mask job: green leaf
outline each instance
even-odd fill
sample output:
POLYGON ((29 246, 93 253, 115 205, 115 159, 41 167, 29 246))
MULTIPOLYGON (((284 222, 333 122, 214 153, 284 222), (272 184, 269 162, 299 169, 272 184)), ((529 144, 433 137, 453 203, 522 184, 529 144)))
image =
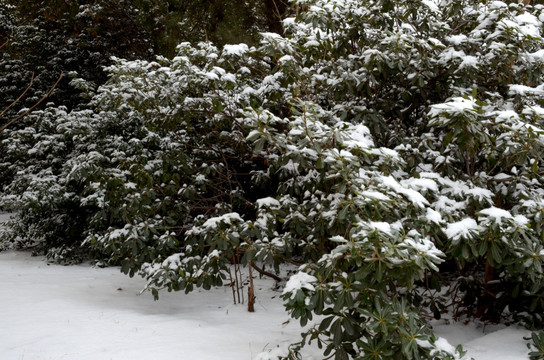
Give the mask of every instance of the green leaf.
POLYGON ((328 330, 329 327, 332 321, 335 317, 333 316, 328 316, 323 319, 319 325, 318 329, 319 329, 320 332, 324 332, 324 331, 328 330))
POLYGON ((333 342, 336 347, 338 347, 343 341, 344 340, 343 335, 344 334, 342 330, 341 321, 342 320, 338 319, 333 323, 331 329, 333 336, 333 342))

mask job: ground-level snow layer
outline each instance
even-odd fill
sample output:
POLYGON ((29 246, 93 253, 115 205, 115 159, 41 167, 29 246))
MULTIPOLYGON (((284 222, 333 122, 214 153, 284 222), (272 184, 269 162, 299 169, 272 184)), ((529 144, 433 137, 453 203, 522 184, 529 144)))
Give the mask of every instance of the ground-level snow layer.
MULTIPOLYGON (((257 280, 257 301, 255 313, 248 313, 244 305, 233 305, 231 289, 227 287, 208 291, 199 291, 186 295, 179 293, 161 293, 161 299, 155 303, 149 293, 138 294, 145 284, 141 278, 130 278, 120 273, 118 268, 94 268, 87 265, 71 266, 50 265, 41 258, 18 252, 2 252, 0 258, 0 359, 5 360, 86 360, 129 360, 195 359, 202 360, 236 360, 267 359, 260 352, 285 348, 289 342, 297 341, 300 331, 297 322, 289 319, 283 308, 279 292, 272 290, 273 282, 265 279, 257 280)), ((530 334, 525 330, 511 327, 485 333, 474 325, 450 324, 435 324, 435 331, 454 345, 462 343, 470 356, 477 360, 528 360, 524 336, 530 334)), ((308 349, 302 358, 312 360, 323 358, 316 349, 308 349)))

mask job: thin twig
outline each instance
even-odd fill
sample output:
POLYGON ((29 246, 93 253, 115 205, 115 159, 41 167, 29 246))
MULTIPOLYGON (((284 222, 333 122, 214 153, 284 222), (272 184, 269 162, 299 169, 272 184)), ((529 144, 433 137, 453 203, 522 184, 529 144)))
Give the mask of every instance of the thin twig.
POLYGON ((254 307, 255 301, 255 295, 253 279, 252 268, 252 261, 250 261, 249 264, 249 278, 248 299, 248 312, 253 312, 255 311, 254 307))
POLYGON ((242 293, 242 299, 240 295, 240 290, 241 284, 239 280, 239 275, 241 279, 239 264, 237 264, 238 260, 238 259, 235 254, 234 261, 235 261, 234 266, 234 271, 236 290, 238 299, 238 303, 243 303, 243 290, 242 293))
POLYGON ((7 107, 0 113, 0 117, 4 115, 8 110, 21 100, 24 96, 29 90, 32 86, 34 81, 35 74, 33 71, 32 74, 30 82, 28 86, 20 96, 15 100, 7 107))
POLYGON ((1 49, 8 44, 9 40, 9 37, 1 46, 0 44, 0 49, 1 49))
MULTIPOLYGON (((275 0, 272 0, 272 2, 274 6, 276 14, 275 14, 278 19, 280 20, 280 25, 281 23, 282 15, 277 5, 275 0)), ((283 26, 282 27, 283 29, 283 26)))
POLYGON ((49 90, 45 96, 43 97, 36 103, 33 106, 23 113, 16 117, 0 128, 0 133, 4 130, 10 125, 16 121, 27 115, 35 108, 40 104, 46 99, 47 99, 56 87, 57 87, 63 76, 63 72, 61 71, 60 75, 56 82, 49 90))
POLYGON ((236 304, 236 298, 235 287, 236 285, 234 281, 233 281, 231 269, 229 267, 229 271, 230 285, 232 291, 233 297, 233 303, 236 304))

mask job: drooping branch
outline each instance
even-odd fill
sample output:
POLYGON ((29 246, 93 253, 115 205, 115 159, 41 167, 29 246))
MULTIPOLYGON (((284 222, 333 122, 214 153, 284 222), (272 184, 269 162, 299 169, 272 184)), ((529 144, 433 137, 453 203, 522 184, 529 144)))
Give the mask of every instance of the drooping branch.
MULTIPOLYGON (((5 129, 16 121, 22 118, 27 115, 34 109, 38 106, 46 99, 47 99, 60 82, 63 76, 63 72, 61 71, 60 75, 55 83, 43 97, 31 107, 21 114, 17 116, 1 127, 0 128, 0 132, 4 131, 5 129)), ((27 92, 30 87, 25 90, 25 91, 17 100, 8 107, 8 109, 11 107, 21 99, 23 95, 27 92)), ((7 109, 2 112, 2 114, 7 110, 7 109)), ((31 84, 32 86, 32 81, 31 84)))
POLYGON ((267 276, 273 279, 278 282, 281 282, 282 280, 280 277, 274 274, 264 270, 259 267, 253 262, 251 262, 251 267, 261 274, 262 275, 267 276))

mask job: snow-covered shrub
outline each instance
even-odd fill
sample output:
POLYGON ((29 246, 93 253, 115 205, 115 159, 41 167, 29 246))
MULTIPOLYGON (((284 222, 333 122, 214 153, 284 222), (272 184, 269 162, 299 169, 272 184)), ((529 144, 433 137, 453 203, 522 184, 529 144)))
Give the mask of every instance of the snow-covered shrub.
MULTIPOLYGON (((179 45, 174 59, 158 58, 156 62, 115 60, 108 83, 97 92, 89 110, 68 112, 54 108, 35 114, 24 129, 9 131, 2 166, 16 178, 5 190, 1 205, 20 209, 19 220, 4 237, 16 242, 42 240, 46 248, 87 246, 106 263, 120 263, 123 273, 143 275, 155 297, 160 289, 189 291, 219 285, 229 277, 229 264, 265 264, 274 269, 287 261, 301 264, 299 272, 288 281, 283 294, 288 312, 303 324, 316 321, 287 357, 297 359, 299 347, 314 341, 337 359, 453 359, 460 355, 433 336, 425 321, 449 309, 457 317, 468 315, 490 320, 511 316, 529 326, 542 327, 544 306, 543 179, 543 31, 544 7, 468 0, 435 1, 294 0, 299 15, 284 20, 285 36, 264 32, 260 48, 232 44, 219 49, 207 43, 179 45), (75 231, 60 238, 54 232, 75 231)), ((53 252, 62 258, 67 249, 53 252)))

